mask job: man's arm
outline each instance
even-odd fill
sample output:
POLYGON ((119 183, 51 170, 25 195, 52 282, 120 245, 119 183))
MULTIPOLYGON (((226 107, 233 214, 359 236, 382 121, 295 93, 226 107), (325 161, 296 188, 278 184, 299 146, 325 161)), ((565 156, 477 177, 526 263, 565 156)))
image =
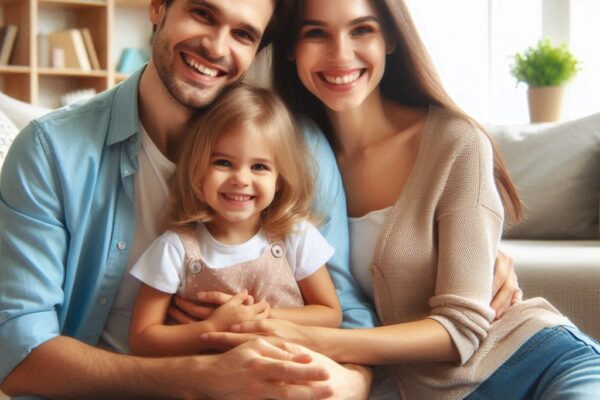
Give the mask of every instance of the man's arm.
POLYGON ((242 399, 271 398, 275 399, 294 398, 302 399, 325 398, 332 394, 332 386, 325 381, 330 378, 326 366, 312 361, 312 357, 302 349, 292 348, 284 350, 261 340, 250 342, 225 353, 217 355, 174 358, 142 358, 111 353, 84 344, 71 338, 60 336, 37 347, 7 376, 0 389, 9 395, 35 395, 53 398, 175 398, 242 399), (304 383, 281 385, 280 381, 304 383))

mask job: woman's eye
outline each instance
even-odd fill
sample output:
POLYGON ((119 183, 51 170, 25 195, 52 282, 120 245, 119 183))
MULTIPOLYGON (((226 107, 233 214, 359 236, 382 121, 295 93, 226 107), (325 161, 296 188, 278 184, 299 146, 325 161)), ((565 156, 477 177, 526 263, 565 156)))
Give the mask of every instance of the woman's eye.
POLYGON ((375 30, 374 29, 368 26, 360 26, 352 30, 352 35, 359 36, 371 33, 375 30))
POLYGON ((223 159, 216 159, 213 164, 218 166, 227 167, 231 167, 232 165, 230 161, 223 159))
POLYGON ((326 32, 321 29, 312 29, 305 31, 305 32, 303 36, 306 38, 324 38, 327 36, 326 32))

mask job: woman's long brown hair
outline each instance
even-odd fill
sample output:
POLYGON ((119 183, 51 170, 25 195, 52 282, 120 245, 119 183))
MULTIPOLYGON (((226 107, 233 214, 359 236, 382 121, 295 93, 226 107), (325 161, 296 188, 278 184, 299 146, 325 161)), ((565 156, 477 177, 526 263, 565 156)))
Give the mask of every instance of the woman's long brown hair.
MULTIPOLYGON (((497 144, 488 132, 478 123, 461 110, 446 92, 418 33, 411 16, 403 0, 371 0, 379 14, 387 40, 392 40, 396 45, 395 51, 387 56, 385 72, 380 83, 380 90, 384 97, 402 105, 425 108, 432 106, 444 108, 469 121, 486 133, 492 144, 494 157, 494 178, 503 203, 511 222, 516 223, 521 218, 522 210, 518 193, 510 178, 497 144)), ((304 87, 298 76, 295 63, 292 59, 303 13, 303 0, 284 2, 283 19, 289 22, 288 27, 277 36, 273 43, 273 86, 293 112, 306 114, 315 120, 332 142, 332 129, 322 103, 304 87)))

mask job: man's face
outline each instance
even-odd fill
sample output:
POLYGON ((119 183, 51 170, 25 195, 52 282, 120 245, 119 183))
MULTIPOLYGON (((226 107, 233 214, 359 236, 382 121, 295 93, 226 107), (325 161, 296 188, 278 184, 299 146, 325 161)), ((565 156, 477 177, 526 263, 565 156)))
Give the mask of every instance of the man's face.
POLYGON ((249 67, 257 51, 261 39, 274 10, 275 0, 173 0, 168 8, 162 0, 151 0, 151 22, 157 26, 153 43, 152 60, 160 78, 173 98, 188 108, 199 108, 210 104, 226 85, 238 80, 249 67))

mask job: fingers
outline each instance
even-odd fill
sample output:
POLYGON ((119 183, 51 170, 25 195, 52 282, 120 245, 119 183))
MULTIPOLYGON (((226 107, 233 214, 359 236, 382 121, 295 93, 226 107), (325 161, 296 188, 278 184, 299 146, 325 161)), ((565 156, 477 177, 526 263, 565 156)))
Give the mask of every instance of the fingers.
MULTIPOLYGON (((177 315, 185 316, 188 322, 192 322, 196 320, 204 320, 208 319, 215 309, 214 307, 210 306, 196 304, 183 298, 178 296, 174 296, 174 301, 175 307, 171 307, 178 310, 177 315)), ((176 316, 171 315, 171 310, 169 310, 169 314, 179 322, 184 323, 175 317, 176 316)))
MULTIPOLYGON (((238 293, 230 298, 231 299, 226 302, 227 305, 236 306, 242 305, 248 294, 248 290, 243 290, 242 292, 238 293)), ((252 307, 254 306, 250 306, 248 307, 252 307)))
POLYGON ((230 327, 230 332, 245 333, 272 333, 272 328, 271 330, 269 321, 259 320, 261 321, 247 321, 236 324, 230 327))
POLYGON ((270 311, 270 307, 269 303, 265 300, 264 299, 259 302, 252 305, 246 306, 249 311, 257 316, 262 316, 262 318, 267 318, 269 315, 270 311))
POLYGON ((498 292, 504 285, 507 279, 510 269, 512 269, 512 259, 500 250, 497 251, 494 269, 494 277, 493 282, 492 295, 495 297, 498 292))
POLYGON ((193 319, 188 315, 176 307, 171 306, 168 310, 168 315, 179 324, 187 324, 195 322, 195 320, 193 319))
POLYGON ((300 385, 290 384, 279 384, 275 383, 268 386, 262 391, 264 398, 280 400, 278 399, 292 399, 309 400, 330 398, 334 393, 334 392, 331 386, 327 384, 300 385))
POLYGON ((225 347, 235 347, 243 344, 250 341, 255 340, 261 336, 254 334, 245 334, 226 332, 216 332, 208 332, 201 335, 201 339, 207 343, 213 345, 217 345, 225 347))
POLYGON ((199 292, 195 295, 197 299, 202 302, 216 305, 220 305, 224 304, 230 300, 234 296, 223 292, 213 291, 208 291, 206 292, 199 292))

